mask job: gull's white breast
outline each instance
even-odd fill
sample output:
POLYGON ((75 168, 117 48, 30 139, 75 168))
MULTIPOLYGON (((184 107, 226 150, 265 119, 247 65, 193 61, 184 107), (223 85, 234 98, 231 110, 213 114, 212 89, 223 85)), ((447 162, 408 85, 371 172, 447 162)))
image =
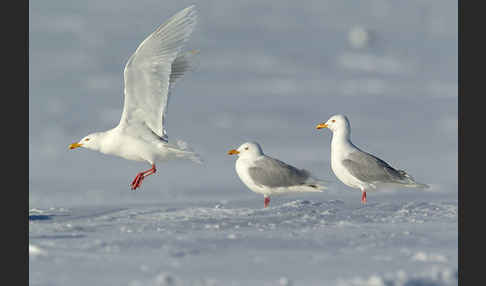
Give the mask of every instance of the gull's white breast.
POLYGON ((331 168, 338 179, 346 185, 353 188, 364 188, 366 184, 365 184, 350 174, 346 167, 341 163, 346 157, 347 153, 348 154, 352 151, 351 148, 346 148, 341 145, 335 144, 338 142, 333 142, 331 149, 331 168))
POLYGON ((254 192, 261 194, 265 194, 265 188, 262 187, 254 183, 252 179, 249 174, 248 169, 254 164, 250 160, 244 159, 243 160, 240 156, 236 161, 235 168, 238 175, 241 180, 248 188, 254 192))

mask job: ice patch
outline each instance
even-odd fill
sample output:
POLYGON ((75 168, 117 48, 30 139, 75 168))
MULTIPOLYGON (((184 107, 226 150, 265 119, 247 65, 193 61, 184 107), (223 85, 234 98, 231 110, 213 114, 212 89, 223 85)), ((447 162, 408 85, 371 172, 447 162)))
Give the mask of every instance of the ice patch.
POLYGON ((70 211, 64 208, 57 208, 41 209, 33 208, 29 210, 29 222, 37 221, 46 220, 52 219, 53 217, 60 216, 65 216, 70 211))

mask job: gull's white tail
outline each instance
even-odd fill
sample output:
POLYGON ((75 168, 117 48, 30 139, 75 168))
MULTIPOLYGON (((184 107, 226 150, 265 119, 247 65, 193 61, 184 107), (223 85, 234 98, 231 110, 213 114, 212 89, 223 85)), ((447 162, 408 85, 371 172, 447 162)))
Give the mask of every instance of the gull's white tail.
POLYGON ((186 142, 181 140, 177 140, 177 146, 172 146, 171 150, 172 149, 175 153, 176 158, 181 158, 188 159, 195 162, 199 164, 203 164, 203 160, 201 156, 195 152, 193 150, 186 142))
POLYGON ((292 193, 293 192, 298 193, 307 192, 321 192, 324 190, 328 189, 327 184, 328 186, 329 182, 324 180, 318 179, 311 177, 309 177, 306 182, 300 185, 296 185, 284 190, 284 192, 289 192, 290 189, 292 193))
POLYGON ((413 177, 408 174, 403 170, 398 170, 399 173, 402 178, 403 182, 402 181, 403 186, 407 187, 420 188, 429 188, 429 186, 425 184, 421 183, 415 181, 413 177))

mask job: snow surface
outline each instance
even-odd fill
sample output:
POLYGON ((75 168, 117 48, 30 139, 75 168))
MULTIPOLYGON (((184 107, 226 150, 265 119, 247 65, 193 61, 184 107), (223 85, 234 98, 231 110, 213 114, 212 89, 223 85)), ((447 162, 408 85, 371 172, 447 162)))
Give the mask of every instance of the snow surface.
POLYGON ((30 285, 144 285, 330 285, 442 286, 458 284, 457 71, 457 0, 290 1, 172 1, 150 0, 32 1, 29 6, 29 277, 30 285), (145 180, 139 192, 130 191, 129 184, 137 173, 151 166, 85 150, 68 150, 67 146, 97 128, 101 131, 114 127, 122 116, 123 66, 140 41, 168 17, 191 4, 197 4, 200 22, 188 43, 188 49, 200 49, 198 68, 184 77, 174 88, 168 115, 168 140, 182 139, 204 157, 205 165, 175 161, 157 166, 158 172, 145 180), (338 182, 330 169, 330 131, 315 129, 316 124, 340 112, 351 118, 352 142, 432 187, 425 191, 402 189, 380 193, 368 192, 368 205, 360 205, 361 193, 338 182), (225 152, 249 140, 259 141, 267 154, 310 171, 320 178, 337 181, 323 193, 272 197, 270 208, 263 209, 263 197, 246 189, 234 171, 235 158, 225 152), (366 45, 352 45, 348 36, 356 27, 370 32, 366 45))
POLYGON ((391 197, 361 206, 357 196, 356 203, 330 199, 291 200, 277 199, 274 206, 266 209, 254 207, 254 203, 247 200, 238 200, 230 202, 167 203, 111 207, 86 207, 63 209, 30 210, 30 221, 30 240, 47 253, 32 260, 31 250, 30 280, 33 285, 268 285, 457 285, 457 203, 448 201, 397 200, 391 197))

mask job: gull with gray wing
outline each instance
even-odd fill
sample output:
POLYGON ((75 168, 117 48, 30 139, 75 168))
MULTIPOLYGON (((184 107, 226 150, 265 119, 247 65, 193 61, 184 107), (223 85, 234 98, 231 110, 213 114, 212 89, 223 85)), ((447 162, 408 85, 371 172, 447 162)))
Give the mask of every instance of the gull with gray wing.
POLYGON ((339 114, 333 116, 326 122, 321 123, 316 126, 317 129, 326 128, 330 129, 333 133, 331 143, 331 167, 336 177, 346 185, 351 187, 360 189, 362 193, 361 203, 366 203, 366 191, 393 186, 397 186, 419 188, 429 188, 424 184, 415 182, 413 178, 403 170, 397 170, 379 158, 361 150, 352 143, 350 138, 351 130, 349 121, 347 117, 339 114))
POLYGON ((239 177, 246 186, 254 192, 264 195, 264 208, 268 207, 271 195, 275 195, 288 193, 309 192, 320 192, 327 188, 324 181, 313 177, 310 172, 304 169, 300 169, 264 154, 260 145, 255 142, 248 142, 243 144, 237 149, 233 149, 228 152, 229 155, 238 154, 235 166, 236 171, 239 177))

